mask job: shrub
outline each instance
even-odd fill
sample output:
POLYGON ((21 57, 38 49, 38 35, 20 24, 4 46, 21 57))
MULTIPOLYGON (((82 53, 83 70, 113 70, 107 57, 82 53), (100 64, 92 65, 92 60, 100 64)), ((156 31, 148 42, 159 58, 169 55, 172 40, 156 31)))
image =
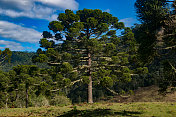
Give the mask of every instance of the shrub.
POLYGON ((72 104, 71 103, 70 99, 65 96, 56 96, 50 100, 50 105, 57 106, 64 106, 72 104))
POLYGON ((0 101, 0 108, 4 108, 5 106, 4 102, 2 101, 0 101))
POLYGON ((45 106, 49 106, 49 102, 47 98, 45 96, 41 95, 40 96, 32 98, 31 100, 32 106, 39 107, 45 106))

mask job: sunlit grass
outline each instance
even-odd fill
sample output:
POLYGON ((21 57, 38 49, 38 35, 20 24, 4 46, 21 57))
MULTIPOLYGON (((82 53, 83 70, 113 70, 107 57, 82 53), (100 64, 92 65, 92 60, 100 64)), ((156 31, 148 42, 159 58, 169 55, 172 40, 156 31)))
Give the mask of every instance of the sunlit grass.
POLYGON ((61 116, 65 117, 74 116, 81 116, 85 117, 87 116, 91 117, 98 116, 105 116, 109 117, 114 116, 112 117, 128 116, 147 117, 175 117, 176 115, 176 103, 158 102, 139 102, 137 103, 104 103, 84 104, 80 104, 67 106, 61 107, 52 107, 54 106, 48 107, 32 107, 25 109, 27 108, 14 108, 4 109, 0 109, 0 116, 50 116, 48 117, 55 116, 61 116))

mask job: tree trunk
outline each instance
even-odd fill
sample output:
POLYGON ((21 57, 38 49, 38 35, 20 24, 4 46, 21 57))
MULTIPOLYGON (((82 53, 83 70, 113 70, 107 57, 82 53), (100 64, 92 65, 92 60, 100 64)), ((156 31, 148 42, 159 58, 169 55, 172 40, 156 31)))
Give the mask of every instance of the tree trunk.
POLYGON ((93 103, 93 99, 92 90, 92 83, 91 70, 91 55, 92 54, 88 53, 88 60, 89 72, 88 70, 89 78, 88 91, 88 103, 93 103))
POLYGON ((17 102, 18 96, 18 91, 16 90, 15 102, 16 100, 17 102))
POLYGON ((165 30, 163 26, 159 28, 156 33, 156 37, 157 37, 156 41, 156 45, 159 49, 160 48, 163 46, 163 40, 164 30, 165 30))
POLYGON ((28 97, 29 99, 28 92, 28 88, 26 88, 26 108, 28 108, 28 97))
POLYGON ((5 103, 7 109, 8 107, 8 93, 6 93, 6 105, 5 103))

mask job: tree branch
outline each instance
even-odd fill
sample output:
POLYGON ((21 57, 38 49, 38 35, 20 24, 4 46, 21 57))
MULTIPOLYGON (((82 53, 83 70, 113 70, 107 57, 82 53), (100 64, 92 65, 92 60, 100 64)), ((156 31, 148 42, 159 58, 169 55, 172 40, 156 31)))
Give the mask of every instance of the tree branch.
POLYGON ((71 85, 73 85, 78 82, 80 82, 84 79, 81 79, 71 82, 71 85))
POLYGON ((176 47, 176 45, 175 45, 173 46, 172 46, 164 48, 164 49, 168 50, 166 49, 171 49, 176 47))
POLYGON ((175 73, 176 73, 176 68, 169 62, 170 67, 171 66, 175 73))
MULTIPOLYGON (((81 79, 71 82, 69 86, 65 86, 64 88, 66 88, 73 85, 78 82, 80 82, 84 79, 81 79)), ((49 90, 52 92, 56 92, 62 89, 56 89, 54 90, 49 90)))
POLYGON ((109 89, 111 88, 106 87, 106 89, 115 95, 120 95, 118 93, 113 90, 109 89))
POLYGON ((56 63, 48 62, 48 64, 53 65, 60 65, 60 63, 56 63))

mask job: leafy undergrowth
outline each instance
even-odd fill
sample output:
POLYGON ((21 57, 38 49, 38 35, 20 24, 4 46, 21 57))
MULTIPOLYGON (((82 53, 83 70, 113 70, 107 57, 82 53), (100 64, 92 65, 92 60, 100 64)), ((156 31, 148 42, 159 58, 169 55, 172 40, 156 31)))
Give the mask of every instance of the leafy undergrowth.
POLYGON ((96 117, 100 116, 113 117, 124 117, 128 116, 135 117, 175 117, 176 113, 176 103, 156 102, 139 102, 135 103, 101 103, 87 104, 83 104, 73 105, 61 107, 46 107, 36 108, 32 107, 27 109, 25 108, 18 108, 4 109, 0 109, 0 116, 26 116, 40 116, 45 117, 43 116, 52 117, 96 117))

